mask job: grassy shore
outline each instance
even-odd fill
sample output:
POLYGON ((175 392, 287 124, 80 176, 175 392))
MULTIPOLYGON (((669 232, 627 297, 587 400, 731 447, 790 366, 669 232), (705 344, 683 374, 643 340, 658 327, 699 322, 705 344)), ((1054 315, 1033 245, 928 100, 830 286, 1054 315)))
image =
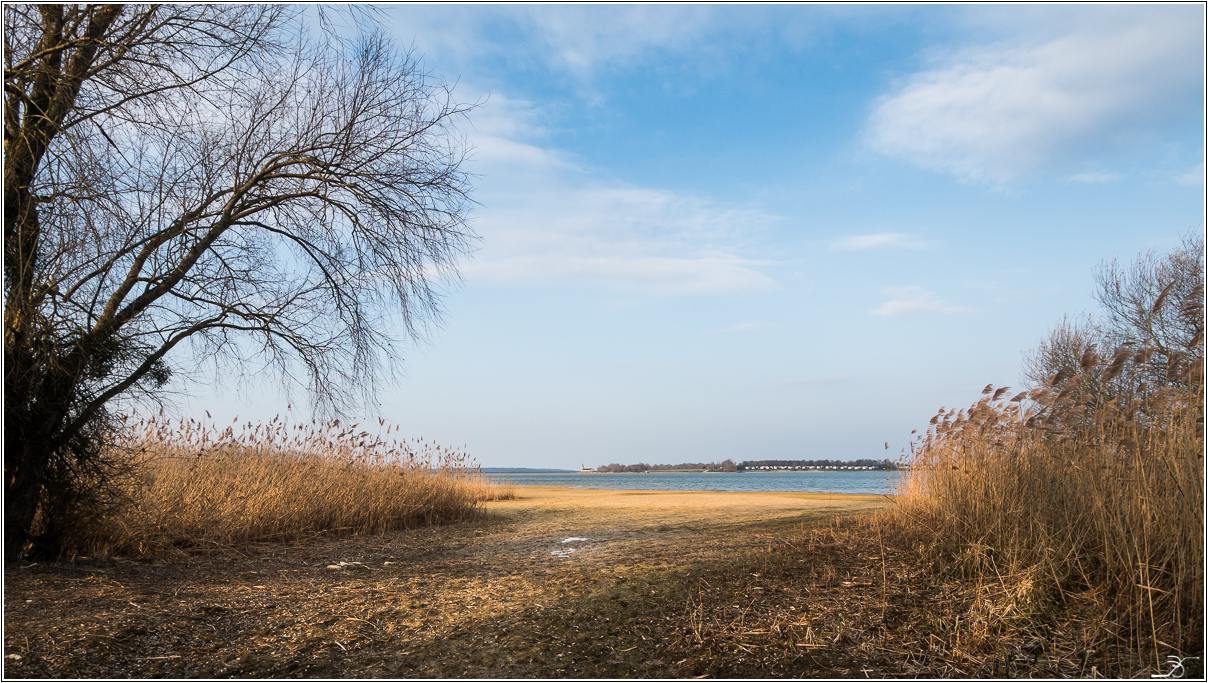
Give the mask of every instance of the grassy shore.
MULTIPOLYGON (((6 570, 5 654, 7 676, 134 677, 148 676, 557 677, 752 675, 825 670, 816 648, 799 648, 809 658, 778 661, 780 646, 831 636, 831 630, 803 622, 811 594, 782 604, 775 576, 762 577, 771 549, 778 558, 802 529, 841 514, 865 513, 887 505, 885 497, 795 493, 731 493, 590 490, 551 487, 517 487, 515 499, 484 503, 479 517, 458 524, 394 531, 376 535, 245 544, 236 552, 207 551, 183 560, 132 561, 76 558, 74 563, 39 564, 6 570), (752 659, 735 645, 723 645, 744 609, 748 625, 775 613, 783 622, 773 650, 752 659)), ((782 575, 810 591, 840 591, 845 600, 869 589, 808 585, 858 576, 860 570, 781 559, 782 575)), ((773 629, 759 635, 735 635, 744 646, 766 639, 773 629)))
POLYGON ((189 558, 146 561, 86 558, 5 569, 5 677, 669 677, 1065 677, 1165 673, 1155 667, 1127 671, 1075 638, 1088 623, 1078 604, 1052 605, 1027 592, 1006 593, 986 582, 966 578, 915 529, 894 524, 888 497, 797 493, 737 493, 599 490, 517 486, 514 499, 483 503, 477 517, 457 524, 398 530, 375 535, 244 544, 238 550, 195 552, 189 558))

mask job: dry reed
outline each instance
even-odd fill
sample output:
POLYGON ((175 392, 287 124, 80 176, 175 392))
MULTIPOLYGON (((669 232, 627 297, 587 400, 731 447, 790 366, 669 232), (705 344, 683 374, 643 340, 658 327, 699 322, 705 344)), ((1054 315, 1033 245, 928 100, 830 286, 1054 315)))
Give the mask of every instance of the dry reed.
POLYGON ((397 529, 464 519, 473 514, 483 501, 513 497, 511 490, 488 483, 464 452, 419 440, 401 441, 389 434, 396 429, 379 420, 377 435, 340 422, 292 424, 278 417, 266 423, 235 425, 222 429, 193 420, 125 418, 127 429, 118 445, 134 459, 131 474, 123 480, 124 499, 112 512, 80 532, 73 544, 81 553, 147 556, 193 548, 234 547, 260 541, 290 541, 320 534, 375 534, 397 529))
MULTIPOLYGON (((899 491, 897 515, 919 528, 933 529, 939 550, 955 561, 950 566, 967 578, 998 583, 1019 595, 1021 603, 1038 601, 1055 606, 1092 603, 1099 614, 1099 632, 1089 640, 1101 652, 1113 652, 1117 670, 1128 674, 1147 669, 1164 673, 1166 656, 1202 656, 1204 616, 1203 506, 1204 502, 1204 405, 1201 365, 1193 364, 1182 386, 1157 386, 1145 383, 1129 395, 1105 396, 1092 380, 1097 358, 1083 358, 1082 373, 1053 379, 1066 385, 1045 387, 1001 401, 1006 391, 986 388, 983 399, 956 417, 940 409, 927 433, 912 445, 911 470, 899 491)), ((1131 358, 1123 351, 1113 355, 1102 379, 1112 379, 1131 358)))

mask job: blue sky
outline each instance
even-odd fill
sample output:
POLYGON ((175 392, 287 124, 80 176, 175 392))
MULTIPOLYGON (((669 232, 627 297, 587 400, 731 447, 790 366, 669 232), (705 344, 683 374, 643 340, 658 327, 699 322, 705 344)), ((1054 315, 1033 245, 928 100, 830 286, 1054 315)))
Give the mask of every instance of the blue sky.
MULTIPOLYGON (((472 223, 482 242, 446 290, 443 321, 422 343, 405 347, 404 375, 373 412, 401 425, 403 434, 467 448, 483 466, 572 467, 609 463, 838 458, 892 457, 941 405, 967 407, 987 384, 1020 386, 1019 359, 1065 314, 1093 313, 1092 271, 1101 260, 1172 248, 1183 233, 1204 230, 1204 21, 1202 5, 1144 6, 680 6, 389 5, 382 8, 382 23, 402 44, 413 46, 429 74, 453 83, 458 100, 482 102, 460 129, 475 152, 465 168, 476 175, 472 223)), ((198 397, 189 407, 256 419, 281 410, 278 393, 262 387, 198 397)))

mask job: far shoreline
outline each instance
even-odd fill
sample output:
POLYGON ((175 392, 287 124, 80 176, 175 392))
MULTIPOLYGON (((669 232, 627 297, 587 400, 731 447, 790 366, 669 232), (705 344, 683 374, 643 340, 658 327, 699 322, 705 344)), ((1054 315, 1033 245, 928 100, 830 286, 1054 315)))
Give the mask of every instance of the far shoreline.
POLYGON ((853 502, 893 501, 897 496, 891 493, 869 493, 827 492, 792 490, 724 491, 712 490, 634 489, 580 487, 561 484, 518 484, 511 486, 517 496, 514 500, 522 500, 528 498, 548 498, 559 493, 574 493, 579 494, 592 492, 598 495, 602 493, 612 496, 624 496, 637 497, 666 495, 671 496, 696 496, 757 497, 768 496, 787 497, 814 502, 833 502, 837 499, 846 499, 853 502))
POLYGON ((794 472, 790 471, 743 473, 743 476, 728 476, 736 473, 656 472, 594 473, 600 476, 590 476, 591 473, 483 473, 494 484, 503 486, 552 485, 595 490, 655 490, 678 491, 751 492, 810 492, 828 494, 872 495, 894 495, 909 475, 892 471, 838 471, 831 476, 813 471, 794 472))
POLYGON ((696 470, 652 470, 640 472, 601 472, 593 471, 587 472, 576 470, 554 471, 498 471, 505 468, 492 468, 492 470, 482 470, 483 474, 495 475, 512 474, 528 476, 550 476, 587 475, 632 475, 655 474, 810 474, 814 473, 823 474, 850 474, 859 472, 866 473, 899 473, 904 470, 780 470, 727 472, 696 470))

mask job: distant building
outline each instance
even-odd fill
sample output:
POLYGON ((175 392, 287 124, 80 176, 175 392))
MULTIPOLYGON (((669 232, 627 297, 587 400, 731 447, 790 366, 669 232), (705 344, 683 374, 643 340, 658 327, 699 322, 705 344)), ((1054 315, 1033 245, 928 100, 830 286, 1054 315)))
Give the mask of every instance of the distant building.
POLYGON ((580 468, 579 473, 593 473, 596 471, 592 468, 588 468, 582 465, 581 466, 581 470, 580 468))

